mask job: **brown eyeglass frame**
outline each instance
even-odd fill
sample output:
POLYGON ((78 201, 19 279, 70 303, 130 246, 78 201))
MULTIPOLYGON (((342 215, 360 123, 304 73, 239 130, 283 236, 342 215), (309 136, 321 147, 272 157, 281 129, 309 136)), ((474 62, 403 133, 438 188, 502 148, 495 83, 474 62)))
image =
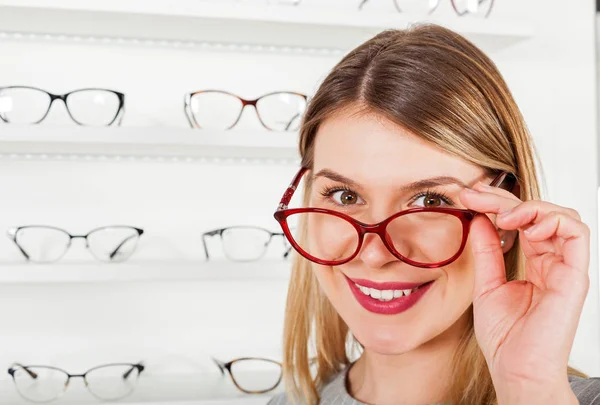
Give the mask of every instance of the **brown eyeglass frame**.
MULTIPOLYGON (((184 99, 184 109, 188 122, 192 128, 203 128, 196 120, 191 108, 191 100, 196 95, 206 93, 216 93, 225 94, 237 98, 242 104, 238 115, 234 123, 225 130, 229 130, 237 125, 241 117, 246 106, 253 106, 261 125, 268 130, 273 131, 277 130, 267 126, 260 115, 256 104, 263 98, 278 94, 290 94, 302 97, 306 104, 308 101, 308 97, 304 94, 291 91, 281 91, 271 92, 251 100, 242 98, 235 94, 225 91, 211 89, 209 90, 205 90, 197 91, 185 94, 184 99)), ((291 124, 292 121, 289 122, 288 129, 291 124)), ((285 131, 288 131, 287 127, 285 131)))
MULTIPOLYGON (((378 235, 388 250, 398 259, 412 266, 423 268, 438 268, 449 264, 458 258, 463 252, 468 236, 471 222, 476 215, 477 211, 452 208, 438 208, 416 207, 401 211, 376 224, 367 224, 359 221, 345 214, 332 210, 320 208, 288 208, 289 203, 295 192, 301 179, 309 169, 301 168, 285 191, 274 215, 292 247, 303 257, 318 264, 330 266, 336 266, 344 264, 354 259, 362 248, 364 237, 367 233, 374 233, 378 235), (461 244, 457 253, 450 258, 441 262, 431 263, 421 263, 406 258, 395 249, 387 234, 386 228, 389 223, 398 217, 417 212, 435 212, 453 215, 461 221, 463 230, 461 244), (354 227, 358 235, 358 243, 355 252, 346 259, 335 261, 323 260, 309 254, 298 245, 292 235, 287 222, 288 216, 302 213, 316 213, 332 215, 345 220, 354 227)), ((489 185, 493 187, 501 187, 512 191, 516 183, 516 177, 509 172, 500 172, 489 185)))
POLYGON ((128 379, 131 374, 136 369, 138 373, 136 379, 138 379, 141 373, 146 369, 142 362, 137 363, 112 363, 100 365, 92 368, 81 374, 72 374, 58 367, 42 365, 23 365, 19 363, 13 363, 7 371, 9 375, 11 375, 13 382, 19 395, 28 401, 38 403, 45 403, 55 401, 62 397, 67 392, 71 379, 78 378, 82 378, 89 393, 94 397, 102 401, 113 401, 122 399, 130 395, 133 391, 124 396, 113 399, 109 399, 103 398, 94 392, 89 386, 87 375, 95 370, 105 368, 117 366, 127 366, 131 368, 122 375, 123 379, 128 379), (50 400, 40 401, 35 401, 27 397, 19 390, 15 375, 17 370, 20 369, 24 370, 32 379, 37 379, 39 375, 30 368, 44 369, 48 369, 60 372, 66 376, 66 382, 61 392, 57 396, 50 400))
POLYGON ((230 377, 237 388, 241 391, 245 393, 252 394, 261 394, 269 392, 273 390, 281 383, 282 377, 282 371, 281 371, 278 379, 276 383, 270 388, 262 390, 253 391, 242 388, 237 382, 231 370, 233 364, 237 362, 249 360, 254 360, 267 362, 272 363, 278 366, 282 370, 282 363, 269 359, 264 358, 244 357, 245 358, 240 358, 227 362, 223 362, 217 359, 212 358, 213 362, 218 366, 222 374, 225 375, 225 371, 227 371, 230 377))

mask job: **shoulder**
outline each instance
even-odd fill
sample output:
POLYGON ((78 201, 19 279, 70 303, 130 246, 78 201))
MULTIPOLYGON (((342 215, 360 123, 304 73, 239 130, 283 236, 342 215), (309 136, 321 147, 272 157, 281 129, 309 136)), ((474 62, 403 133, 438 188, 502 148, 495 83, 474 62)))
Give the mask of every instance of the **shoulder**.
POLYGON ((267 404, 268 405, 291 405, 291 403, 288 399, 286 393, 282 393, 273 397, 267 404))
MULTIPOLYGON (((350 399, 345 387, 345 380, 347 372, 349 368, 348 368, 333 376, 332 379, 319 390, 320 400, 320 404, 337 404, 341 400, 343 404, 350 399)), ((303 405, 303 401, 298 401, 294 402, 290 400, 286 393, 282 393, 273 397, 266 405, 303 405)), ((359 402, 355 401, 354 404, 360 404, 359 402)))
POLYGON ((572 389, 581 405, 600 405, 600 378, 598 377, 585 378, 569 375, 569 381, 572 389))

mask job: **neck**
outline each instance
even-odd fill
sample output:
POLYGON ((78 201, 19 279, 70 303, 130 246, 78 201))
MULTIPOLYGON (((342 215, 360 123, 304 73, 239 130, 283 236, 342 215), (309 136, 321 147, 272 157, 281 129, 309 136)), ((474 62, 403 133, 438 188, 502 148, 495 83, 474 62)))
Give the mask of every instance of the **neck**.
POLYGON ((386 354, 376 353, 366 348, 361 356, 351 368, 348 377, 349 391, 352 396, 362 402, 369 404, 385 405, 412 404, 432 404, 444 401, 448 388, 452 381, 452 361, 460 342, 463 333, 468 326, 469 318, 468 310, 454 325, 438 336, 410 351, 400 354, 386 354))

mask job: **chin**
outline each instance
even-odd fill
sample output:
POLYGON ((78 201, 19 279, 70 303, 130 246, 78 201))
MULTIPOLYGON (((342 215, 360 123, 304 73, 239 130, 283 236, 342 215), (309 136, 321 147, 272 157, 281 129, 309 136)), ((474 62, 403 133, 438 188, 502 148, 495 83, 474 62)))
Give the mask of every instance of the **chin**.
POLYGON ((414 349, 425 341, 422 341, 414 330, 412 331, 408 328, 399 327, 399 325, 382 325, 374 322, 372 323, 361 323, 356 329, 349 325, 352 332, 356 340, 367 350, 381 354, 402 354, 410 351, 414 349))

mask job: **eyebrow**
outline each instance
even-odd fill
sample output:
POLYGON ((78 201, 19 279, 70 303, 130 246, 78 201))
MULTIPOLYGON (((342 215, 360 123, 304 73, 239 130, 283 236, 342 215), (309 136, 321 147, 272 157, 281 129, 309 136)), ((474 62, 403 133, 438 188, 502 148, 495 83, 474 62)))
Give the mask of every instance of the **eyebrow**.
MULTIPOLYGON (((436 176, 416 181, 415 181, 399 187, 399 190, 403 192, 407 192, 419 190, 426 188, 431 188, 439 186, 451 185, 454 184, 464 188, 470 187, 460 179, 450 176, 436 176)), ((351 187, 360 188, 359 184, 353 180, 329 169, 323 169, 314 175, 313 179, 320 177, 324 177, 337 182, 343 183, 351 187)))

